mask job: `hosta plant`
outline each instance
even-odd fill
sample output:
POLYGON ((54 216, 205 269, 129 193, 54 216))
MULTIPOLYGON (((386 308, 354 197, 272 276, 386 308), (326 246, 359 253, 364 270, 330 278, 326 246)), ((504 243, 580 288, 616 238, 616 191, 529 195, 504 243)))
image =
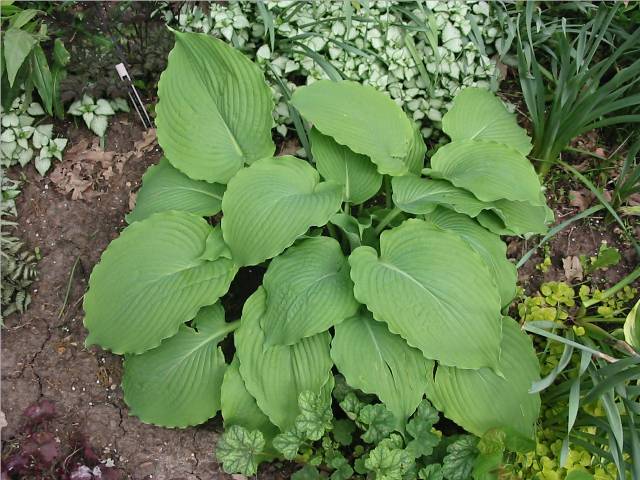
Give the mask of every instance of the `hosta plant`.
POLYGON ((535 171, 525 156, 531 147, 528 137, 494 95, 479 89, 463 90, 442 122, 453 142, 436 152, 425 170, 425 144, 407 115, 381 91, 349 81, 319 81, 295 91, 291 102, 310 126, 312 161, 274 154, 271 111, 275 102, 259 68, 224 42, 202 34, 176 33, 176 43, 158 87, 157 135, 166 157, 147 171, 127 228, 112 242, 93 271, 84 303, 88 342, 124 355, 123 394, 132 414, 149 423, 172 428, 199 424, 221 412, 228 432, 221 449, 225 468, 251 475, 262 460, 283 456, 282 448, 298 433, 315 442, 328 427, 334 377, 339 372, 352 389, 378 398, 390 415, 382 440, 393 431, 406 436, 405 426, 425 397, 445 416, 473 435, 500 428, 511 439, 531 439, 540 406, 539 397, 528 390, 538 377, 538 364, 529 338, 502 310, 515 296, 516 267, 505 258, 506 247, 498 234, 542 232, 549 216, 535 171), (240 319, 227 319, 221 302, 239 269, 258 265, 266 268, 263 283, 246 301, 240 319), (231 334, 235 348, 233 356, 218 345, 231 334))

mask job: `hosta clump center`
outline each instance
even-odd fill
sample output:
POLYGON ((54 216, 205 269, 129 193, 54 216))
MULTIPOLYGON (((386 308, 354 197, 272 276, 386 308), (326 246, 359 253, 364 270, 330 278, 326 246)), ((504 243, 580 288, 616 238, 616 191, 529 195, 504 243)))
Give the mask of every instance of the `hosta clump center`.
POLYGON ((516 272, 498 235, 543 232, 550 217, 535 173, 526 156, 532 146, 526 134, 494 95, 479 89, 463 90, 442 122, 452 141, 424 164, 426 148, 417 128, 402 110, 382 92, 350 81, 319 81, 297 90, 290 101, 310 126, 310 160, 276 155, 271 133, 273 100, 259 68, 227 44, 205 35, 176 33, 176 43, 159 85, 158 138, 166 157, 147 171, 127 228, 112 242, 93 271, 85 301, 87 340, 125 356, 123 395, 133 414, 146 422, 169 427, 184 427, 204 422, 221 411, 229 434, 222 446, 225 468, 251 473, 259 461, 285 455, 276 447, 296 433, 314 441, 330 426, 318 412, 329 409, 337 371, 352 389, 376 396, 390 414, 389 429, 401 432, 425 397, 447 417, 475 436, 500 427, 513 437, 532 438, 540 397, 527 393, 532 381, 538 378, 538 365, 528 337, 501 311, 515 295, 516 272), (241 318, 229 322, 220 303, 240 267, 267 265, 262 286, 246 301, 241 318), (233 332, 236 352, 232 360, 224 356, 218 344, 233 332), (379 206, 384 183, 392 188, 388 206, 379 206), (242 445, 248 456, 233 457, 234 445, 242 445), (213 225, 205 219, 222 212, 222 222, 213 225))

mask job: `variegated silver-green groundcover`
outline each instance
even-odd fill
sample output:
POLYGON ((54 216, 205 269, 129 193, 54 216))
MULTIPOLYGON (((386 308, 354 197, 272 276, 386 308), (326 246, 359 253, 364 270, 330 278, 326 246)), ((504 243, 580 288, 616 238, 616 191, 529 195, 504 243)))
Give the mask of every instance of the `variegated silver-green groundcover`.
MULTIPOLYGON (((515 296, 515 269, 498 234, 520 234, 545 231, 549 215, 536 174, 526 158, 531 141, 496 97, 484 90, 468 89, 459 94, 442 124, 453 141, 436 152, 425 169, 425 146, 413 123, 397 105, 375 89, 352 82, 319 81, 296 91, 291 102, 309 124, 313 163, 290 156, 275 157, 270 127, 273 101, 259 69, 237 51, 219 40, 200 34, 176 33, 176 44, 159 85, 158 139, 167 156, 145 174, 135 210, 127 217, 130 225, 112 242, 93 271, 85 301, 87 341, 126 356, 123 389, 132 413, 146 422, 169 427, 184 427, 203 422, 221 410, 227 428, 234 427, 234 439, 251 449, 255 460, 276 457, 271 442, 276 434, 292 428, 300 411, 299 395, 330 405, 335 372, 340 372, 351 387, 376 396, 389 408, 400 430, 426 395, 448 418, 478 436, 495 427, 530 438, 540 405, 538 396, 527 391, 539 374, 530 339, 501 311, 515 296), (263 285, 246 301, 241 319, 225 319, 221 302, 239 268, 260 264, 266 267, 263 285), (218 344, 233 332, 236 356, 226 359, 218 344), (220 224, 204 219, 223 211, 220 224), (393 201, 381 192, 383 183, 392 190, 393 201)), ((254 460, 242 466, 244 472, 255 470, 254 460)))

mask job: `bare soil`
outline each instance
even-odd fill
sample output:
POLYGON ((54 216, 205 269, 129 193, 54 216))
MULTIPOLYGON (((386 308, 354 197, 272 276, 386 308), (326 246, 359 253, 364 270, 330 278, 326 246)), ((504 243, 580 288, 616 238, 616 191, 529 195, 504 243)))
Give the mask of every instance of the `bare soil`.
MULTIPOLYGON (((43 256, 39 264, 39 279, 33 286, 33 302, 25 315, 9 317, 2 332, 2 409, 9 425, 1 431, 5 450, 20 442, 22 414, 26 407, 43 398, 55 401, 59 415, 47 426, 65 446, 78 432, 86 437, 103 460, 111 459, 131 479, 191 480, 231 477, 221 472, 213 454, 221 425, 218 419, 196 428, 173 430, 146 425, 128 414, 119 385, 121 377, 121 358, 99 349, 83 347, 86 331, 83 326, 82 300, 91 270, 110 241, 116 237, 125 225, 124 216, 129 210, 131 192, 135 192, 146 168, 159 160, 161 153, 156 146, 140 158, 130 157, 121 172, 115 168, 92 187, 98 194, 71 201, 71 195, 59 192, 49 177, 42 178, 30 167, 26 169, 27 181, 18 200, 19 234, 31 247, 39 246, 43 256)), ((542 281, 563 280, 562 258, 568 255, 595 254, 602 240, 620 249, 623 259, 620 264, 597 276, 596 281, 611 284, 633 269, 639 262, 634 250, 622 240, 615 227, 595 218, 574 225, 555 237, 551 243, 552 268, 544 275, 534 267, 542 258, 536 254, 520 271, 520 281, 528 291, 535 290, 542 281)), ((121 116, 109 128, 106 149, 121 153, 131 152, 144 133, 132 116, 121 116)), ((230 318, 239 318, 242 301, 258 286, 262 271, 242 270, 225 302, 230 318)), ((509 256, 519 259, 537 240, 509 239, 509 256)), ((70 148, 93 137, 84 130, 69 124, 66 134, 70 139, 70 148)), ((576 213, 576 208, 556 205, 557 222, 576 213)), ((289 476, 276 465, 260 476, 281 478, 289 476)))
MULTIPOLYGON (((27 181, 18 200, 19 224, 18 234, 32 247, 39 246, 43 257, 39 264, 39 279, 34 285, 31 305, 24 315, 7 317, 1 340, 2 380, 2 408, 8 424, 2 431, 3 448, 10 448, 12 442, 18 442, 25 408, 44 397, 55 402, 59 414, 48 426, 64 446, 78 432, 86 436, 103 460, 111 459, 133 479, 171 479, 192 480, 230 477, 222 473, 212 453, 218 436, 218 420, 199 428, 172 430, 146 425, 128 415, 120 387, 121 358, 95 348, 85 349, 84 342, 86 331, 83 326, 82 299, 91 270, 110 241, 116 237, 125 225, 124 216, 129 210, 130 195, 137 187, 146 168, 160 159, 160 151, 156 148, 141 158, 129 158, 121 173, 115 172, 106 183, 95 185, 100 194, 92 198, 75 200, 57 191, 48 177, 41 178, 32 167, 26 169, 27 181), (68 285, 69 293, 65 310, 61 316, 68 285), (72 279, 70 274, 77 258, 78 262, 72 279)), ((113 122, 108 131, 106 150, 124 153, 132 150, 135 142, 144 136, 132 115, 128 120, 113 122)), ((72 147, 83 139, 92 140, 91 134, 72 126, 66 132, 72 147)))

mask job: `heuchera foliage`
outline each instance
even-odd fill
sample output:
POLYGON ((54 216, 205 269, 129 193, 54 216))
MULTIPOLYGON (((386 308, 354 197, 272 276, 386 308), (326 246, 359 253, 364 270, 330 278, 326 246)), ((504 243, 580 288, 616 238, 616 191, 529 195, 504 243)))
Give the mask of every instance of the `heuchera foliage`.
POLYGON ((112 242, 93 271, 85 301, 87 341, 125 356, 124 395, 132 413, 143 421, 167 427, 184 427, 204 422, 221 411, 229 434, 225 445, 244 444, 258 460, 243 464, 244 471, 254 471, 258 461, 276 456, 272 441, 278 433, 304 432, 307 438, 318 438, 327 427, 323 411, 330 408, 335 371, 341 373, 350 387, 377 396, 391 413, 388 428, 402 430, 425 396, 436 408, 467 431, 479 436, 497 427, 516 437, 532 437, 541 401, 527 391, 540 374, 531 342, 514 321, 500 313, 515 295, 516 272, 498 235, 544 232, 550 216, 537 176, 526 158, 531 141, 497 98, 487 91, 469 88, 460 93, 442 123, 452 142, 438 150, 424 169, 426 147, 414 124, 394 102, 378 90, 349 81, 319 81, 296 90, 291 103, 311 126, 310 134, 312 161, 276 155, 271 133, 273 100, 259 68, 224 42, 201 34, 176 33, 176 44, 159 84, 158 139, 167 157, 147 171, 128 227, 112 242), (267 265, 263 284, 245 303, 241 319, 229 322, 219 302, 241 266, 267 265), (233 331, 236 355, 230 363, 217 345, 233 331), (389 207, 380 205, 382 184, 386 184, 389 207), (205 219, 222 211, 222 222, 213 225, 205 219))

